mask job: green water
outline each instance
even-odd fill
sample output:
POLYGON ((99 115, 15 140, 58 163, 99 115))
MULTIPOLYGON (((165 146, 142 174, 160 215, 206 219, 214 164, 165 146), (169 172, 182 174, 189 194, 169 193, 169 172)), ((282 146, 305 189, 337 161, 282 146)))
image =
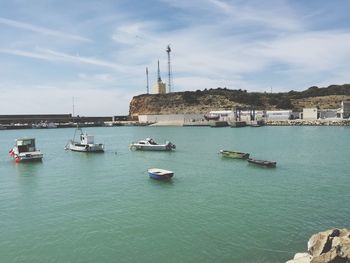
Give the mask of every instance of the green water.
POLYGON ((111 128, 88 128, 87 133, 95 135, 95 141, 105 143, 107 151, 103 154, 88 154, 65 151, 64 146, 74 133, 74 129, 28 130, 0 131, 0 262, 153 262, 282 262, 293 257, 294 253, 306 250, 306 243, 311 234, 333 227, 349 227, 350 205, 349 187, 350 183, 350 127, 272 127, 232 129, 228 128, 191 127, 115 127, 111 128), (9 158, 8 151, 12 146, 16 137, 33 136, 44 155, 44 162, 35 164, 17 164, 9 158), (175 152, 137 152, 128 150, 128 143, 150 136, 159 141, 170 140, 178 147, 175 152), (252 157, 277 161, 277 169, 267 169, 251 166, 246 161, 221 159, 217 153, 221 149, 233 149, 251 153, 252 157), (173 170, 176 174, 171 182, 160 182, 149 179, 146 170, 152 166, 173 170))

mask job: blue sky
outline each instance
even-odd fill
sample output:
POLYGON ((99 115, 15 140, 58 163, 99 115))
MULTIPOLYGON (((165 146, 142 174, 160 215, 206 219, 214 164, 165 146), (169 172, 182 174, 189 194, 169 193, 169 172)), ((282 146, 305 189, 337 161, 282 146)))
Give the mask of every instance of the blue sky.
POLYGON ((51 1, 47 0, 0 0, 0 114, 72 113, 72 96, 75 100, 76 114, 88 116, 116 115, 127 114, 129 103, 133 96, 145 93, 146 89, 145 67, 149 68, 151 86, 156 82, 157 60, 160 60, 162 79, 167 81, 167 60, 166 47, 169 43, 172 48, 172 63, 174 91, 182 91, 221 87, 254 91, 277 91, 302 90, 314 85, 321 86, 349 83, 350 69, 350 1, 346 0, 267 0, 147 0, 143 1, 127 0, 74 0, 51 1))

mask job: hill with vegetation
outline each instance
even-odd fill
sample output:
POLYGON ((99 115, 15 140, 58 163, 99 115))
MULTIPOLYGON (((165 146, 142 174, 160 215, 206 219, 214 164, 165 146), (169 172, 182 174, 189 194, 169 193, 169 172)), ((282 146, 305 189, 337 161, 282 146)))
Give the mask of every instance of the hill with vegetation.
POLYGON ((134 116, 146 114, 174 114, 197 113, 206 113, 213 110, 230 110, 237 107, 253 107, 259 110, 290 109, 301 112, 302 108, 315 107, 322 109, 334 109, 340 107, 341 101, 346 100, 350 100, 350 84, 332 85, 320 88, 313 86, 303 91, 293 91, 277 93, 248 92, 245 90, 232 90, 225 88, 208 89, 203 90, 168 93, 169 94, 145 94, 133 97, 130 105, 129 112, 130 116, 134 116))

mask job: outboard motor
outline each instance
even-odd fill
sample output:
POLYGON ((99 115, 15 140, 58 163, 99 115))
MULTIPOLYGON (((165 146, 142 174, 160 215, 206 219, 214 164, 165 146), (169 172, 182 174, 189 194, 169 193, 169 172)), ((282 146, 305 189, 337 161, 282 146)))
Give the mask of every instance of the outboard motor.
POLYGON ((167 148, 170 149, 176 149, 176 145, 171 143, 171 142, 166 141, 167 148))

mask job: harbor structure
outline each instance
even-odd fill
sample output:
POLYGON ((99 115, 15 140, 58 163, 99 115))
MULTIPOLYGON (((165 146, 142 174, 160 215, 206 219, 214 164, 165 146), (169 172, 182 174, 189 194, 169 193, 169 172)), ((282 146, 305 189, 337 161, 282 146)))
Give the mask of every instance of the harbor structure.
POLYGON ((163 115, 152 114, 138 115, 138 121, 143 124, 150 123, 157 123, 164 124, 171 123, 175 125, 175 124, 182 125, 185 123, 193 122, 204 121, 204 115, 199 113, 200 114, 161 114, 163 115))
POLYGON ((166 84, 162 82, 161 75, 160 77, 160 72, 159 59, 158 61, 158 72, 157 81, 155 85, 154 86, 153 91, 154 89, 154 94, 165 94, 166 92, 166 84))
POLYGON ((341 105, 341 109, 340 114, 341 114, 341 118, 346 119, 350 118, 350 101, 342 101, 341 105))
POLYGON ((287 120, 291 119, 292 113, 292 111, 290 110, 275 110, 273 111, 266 111, 266 119, 269 120, 287 120))

